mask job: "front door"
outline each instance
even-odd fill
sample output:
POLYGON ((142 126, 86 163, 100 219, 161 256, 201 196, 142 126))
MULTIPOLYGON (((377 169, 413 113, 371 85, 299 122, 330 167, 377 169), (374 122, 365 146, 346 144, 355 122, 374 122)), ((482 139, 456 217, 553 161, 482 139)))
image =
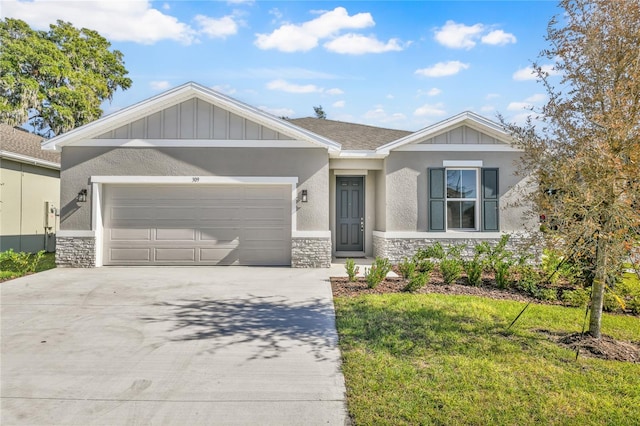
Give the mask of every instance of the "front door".
POLYGON ((359 252, 364 251, 363 236, 364 238, 364 181, 363 177, 346 177, 338 176, 336 182, 336 251, 350 251, 359 252))

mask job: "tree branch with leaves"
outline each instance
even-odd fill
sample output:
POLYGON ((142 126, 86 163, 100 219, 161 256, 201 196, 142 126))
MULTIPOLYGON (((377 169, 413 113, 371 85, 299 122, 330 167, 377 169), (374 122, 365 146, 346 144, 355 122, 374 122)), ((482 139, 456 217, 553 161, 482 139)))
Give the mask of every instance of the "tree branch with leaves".
POLYGON ((560 75, 559 82, 554 84, 554 77, 545 72, 540 62, 534 65, 538 76, 546 89, 548 101, 535 120, 529 120, 524 126, 503 122, 524 152, 520 165, 521 171, 537 178, 540 189, 529 196, 540 213, 553 211, 554 229, 545 233, 547 243, 585 268, 587 284, 592 286, 592 299, 588 333, 597 338, 601 337, 601 320, 605 289, 620 278, 631 248, 640 242, 640 1, 564 0, 559 3, 565 13, 550 22, 547 33, 549 48, 540 53, 540 61, 553 61, 555 71, 560 75))
POLYGON ((4 123, 17 126, 28 123, 32 126, 35 133, 42 135, 57 135, 99 118, 102 114, 101 103, 112 98, 117 89, 127 90, 132 83, 124 66, 123 55, 119 50, 110 50, 111 44, 94 30, 74 28, 72 24, 60 21, 50 27, 49 31, 37 31, 30 28, 24 21, 7 18, 0 22, 0 120, 4 123))

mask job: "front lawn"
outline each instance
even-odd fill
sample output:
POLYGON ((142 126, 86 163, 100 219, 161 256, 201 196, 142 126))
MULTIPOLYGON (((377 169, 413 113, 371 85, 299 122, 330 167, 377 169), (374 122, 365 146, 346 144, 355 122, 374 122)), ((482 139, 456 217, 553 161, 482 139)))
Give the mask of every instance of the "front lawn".
MULTIPOLYGON (((337 321, 347 389, 349 410, 355 424, 420 424, 525 425, 542 424, 619 425, 636 424, 640 418, 640 364, 580 357, 575 361, 575 351, 564 348, 551 340, 554 335, 577 332, 582 329, 584 309, 533 304, 510 331, 505 330, 524 306, 522 302, 467 296, 435 294, 385 294, 335 298, 337 321)), ((603 332, 617 339, 640 343, 640 317, 605 314, 603 321, 603 332)))

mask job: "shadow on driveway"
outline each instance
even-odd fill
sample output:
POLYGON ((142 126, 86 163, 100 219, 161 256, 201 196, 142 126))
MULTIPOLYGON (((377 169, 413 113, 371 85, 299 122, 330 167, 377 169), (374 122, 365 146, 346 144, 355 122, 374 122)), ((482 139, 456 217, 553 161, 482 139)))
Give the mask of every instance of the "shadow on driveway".
POLYGON ((293 303, 283 296, 269 296, 263 297, 250 294, 244 297, 217 300, 209 298, 180 300, 174 303, 166 302, 156 303, 155 306, 169 308, 168 314, 158 317, 141 317, 143 321, 154 323, 166 323, 169 331, 167 341, 209 340, 212 345, 207 351, 211 352, 241 344, 255 346, 255 350, 249 351, 247 360, 276 358, 292 348, 302 349, 313 354, 317 360, 328 360, 330 355, 328 351, 337 345, 334 311, 332 306, 327 304, 326 299, 315 298, 300 302, 293 303))

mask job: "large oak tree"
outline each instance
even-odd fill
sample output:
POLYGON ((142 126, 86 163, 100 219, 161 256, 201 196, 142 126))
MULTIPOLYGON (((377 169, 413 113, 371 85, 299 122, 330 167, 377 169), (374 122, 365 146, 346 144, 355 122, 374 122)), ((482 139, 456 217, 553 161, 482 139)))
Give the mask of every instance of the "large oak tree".
POLYGON ((535 67, 548 95, 548 101, 540 112, 541 124, 531 120, 524 126, 507 124, 524 152, 522 170, 537 177, 541 189, 530 196, 540 213, 552 214, 555 226, 546 234, 547 242, 569 259, 583 266, 586 278, 592 289, 589 334, 597 338, 601 337, 601 317, 606 287, 614 285, 622 272, 623 262, 628 261, 629 250, 640 241, 640 0, 564 0, 559 3, 565 13, 550 21, 547 33, 549 48, 543 51, 535 67), (551 75, 542 67, 551 60, 557 77, 551 75))
POLYGON ((119 50, 110 50, 110 42, 93 30, 75 28, 72 24, 60 21, 50 27, 49 31, 37 31, 30 28, 24 21, 8 18, 0 22, 0 121, 12 125, 31 124, 34 132, 43 135, 57 135, 98 118, 102 115, 101 104, 104 100, 111 100, 114 93, 118 88, 125 90, 131 86, 132 82, 127 76, 128 71, 124 68, 123 55, 119 50))

